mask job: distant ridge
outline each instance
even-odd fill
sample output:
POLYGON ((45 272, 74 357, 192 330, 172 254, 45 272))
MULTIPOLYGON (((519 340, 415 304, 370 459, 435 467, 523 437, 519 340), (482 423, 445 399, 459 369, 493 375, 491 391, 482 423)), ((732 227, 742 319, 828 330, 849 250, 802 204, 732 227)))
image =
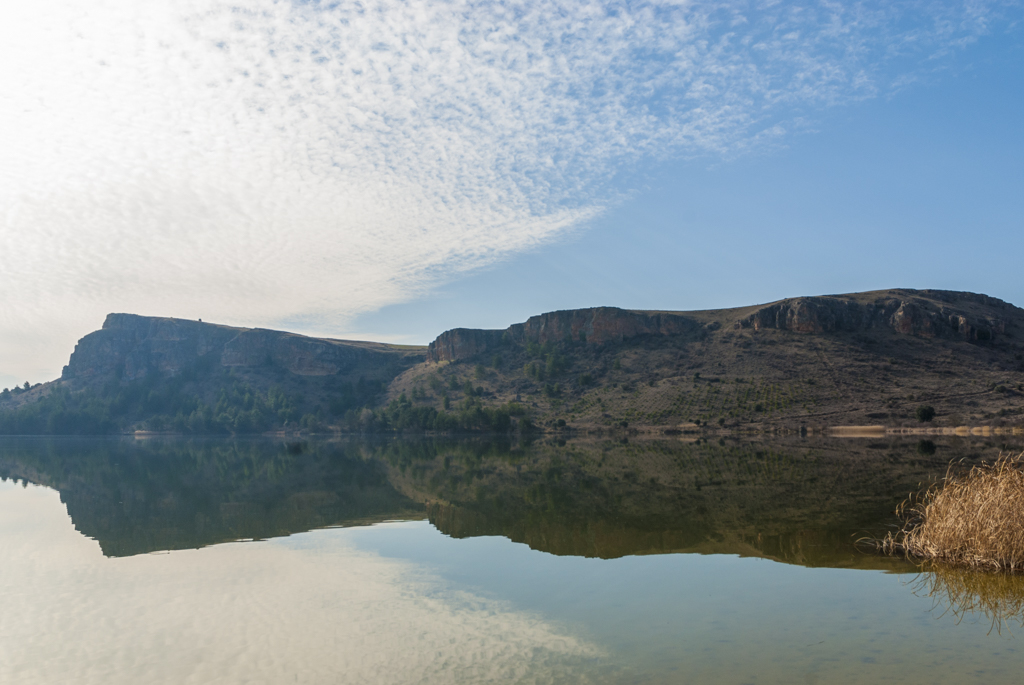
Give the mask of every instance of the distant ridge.
POLYGON ((951 291, 895 289, 853 294, 790 298, 762 305, 691 312, 645 311, 604 307, 544 313, 503 330, 451 329, 425 347, 314 338, 286 332, 235 327, 178 319, 111 313, 100 330, 82 337, 58 381, 0 395, 0 433, 157 432, 220 433, 287 432, 517 432, 545 430, 677 432, 699 430, 814 430, 829 425, 917 426, 917 409, 926 404, 936 413, 933 425, 1017 425, 1024 422, 1024 310, 991 296, 951 291))
POLYGON ((790 298, 753 307, 687 312, 627 310, 610 307, 557 311, 532 317, 525 323, 513 325, 502 331, 467 329, 454 329, 441 334, 429 347, 428 359, 432 361, 450 361, 474 355, 505 340, 520 342, 528 340, 544 343, 566 340, 596 343, 617 342, 643 335, 688 335, 722 327, 759 330, 767 328, 807 333, 852 332, 890 328, 900 333, 930 337, 961 338, 967 340, 986 340, 1005 331, 1006 323, 1024 315, 1023 311, 1001 300, 984 295, 951 291, 894 289, 853 294, 790 298))

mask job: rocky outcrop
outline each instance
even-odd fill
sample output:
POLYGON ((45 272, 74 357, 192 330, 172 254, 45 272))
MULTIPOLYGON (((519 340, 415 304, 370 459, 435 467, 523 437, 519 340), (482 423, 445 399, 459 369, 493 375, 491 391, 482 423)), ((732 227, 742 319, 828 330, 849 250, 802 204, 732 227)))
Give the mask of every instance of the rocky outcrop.
POLYGON ((509 337, 516 342, 532 341, 542 343, 569 340, 601 344, 609 342, 618 342, 644 335, 678 335, 695 333, 702 327, 698 322, 680 313, 656 313, 640 312, 608 307, 553 312, 532 317, 524 323, 511 326, 508 330, 509 337))
POLYGON ((932 338, 953 338, 976 342, 988 341, 1005 332, 1006 322, 993 313, 1013 307, 1007 303, 982 295, 938 291, 921 291, 921 295, 933 295, 933 297, 884 297, 865 303, 852 298, 827 296, 786 300, 763 307, 735 324, 735 328, 770 329, 784 330, 800 333, 855 332, 876 329, 890 329, 900 334, 932 338), (996 312, 978 313, 979 306, 996 312), (975 304, 972 312, 967 312, 965 305, 975 304))
POLYGON ((700 336, 720 328, 723 322, 734 329, 781 330, 807 334, 888 330, 904 335, 986 342, 1005 333, 1008 320, 1019 320, 1024 312, 1005 302, 985 295, 937 290, 895 290, 851 295, 792 298, 763 306, 750 313, 750 308, 701 312, 647 312, 605 307, 551 312, 530 318, 505 330, 452 329, 441 334, 428 348, 427 360, 437 362, 467 359, 507 343, 541 343, 571 341, 576 343, 599 344, 623 341, 641 336, 700 336))
POLYGON ((698 321, 679 313, 653 313, 632 311, 609 307, 558 311, 532 317, 524 323, 512 325, 504 331, 496 330, 454 329, 441 334, 428 348, 428 361, 453 361, 470 357, 494 348, 505 342, 523 343, 532 342, 540 344, 568 341, 595 344, 618 342, 644 335, 691 335, 699 333, 703 326, 698 321))
POLYGON ((451 361, 468 358, 494 348, 501 344, 506 331, 457 328, 444 332, 428 346, 427 359, 434 362, 445 361, 451 361))
POLYGON ((124 380, 132 380, 155 374, 161 377, 173 377, 200 363, 228 367, 277 367, 302 376, 346 375, 379 371, 398 361, 411 363, 422 360, 421 352, 394 349, 387 345, 314 338, 272 330, 237 328, 180 319, 149 317, 127 314, 110 314, 101 329, 87 335, 80 340, 62 374, 63 380, 115 377, 124 380))
POLYGON ((109 314, 99 331, 88 334, 78 342, 68 364, 63 370, 62 379, 116 376, 125 380, 132 380, 154 373, 164 376, 173 376, 197 360, 219 350, 242 329, 206 324, 197 321, 139 316, 130 314, 109 314))
POLYGON ((284 368, 292 373, 305 376, 346 375, 354 373, 359 369, 386 365, 395 355, 384 349, 374 349, 338 341, 319 339, 262 329, 242 330, 224 345, 220 360, 222 366, 235 367, 276 366, 284 368))

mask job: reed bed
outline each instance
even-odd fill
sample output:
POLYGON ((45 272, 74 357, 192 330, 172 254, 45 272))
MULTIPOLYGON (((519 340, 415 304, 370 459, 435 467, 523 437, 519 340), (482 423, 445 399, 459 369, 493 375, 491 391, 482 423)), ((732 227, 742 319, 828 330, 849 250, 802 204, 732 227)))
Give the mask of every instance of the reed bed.
POLYGON ((956 464, 951 464, 944 478, 919 496, 906 501, 897 512, 905 522, 901 530, 878 541, 879 549, 890 554, 902 553, 917 559, 939 562, 945 565, 991 571, 1024 572, 1024 453, 1017 455, 1001 455, 994 463, 978 465, 963 473, 956 464))

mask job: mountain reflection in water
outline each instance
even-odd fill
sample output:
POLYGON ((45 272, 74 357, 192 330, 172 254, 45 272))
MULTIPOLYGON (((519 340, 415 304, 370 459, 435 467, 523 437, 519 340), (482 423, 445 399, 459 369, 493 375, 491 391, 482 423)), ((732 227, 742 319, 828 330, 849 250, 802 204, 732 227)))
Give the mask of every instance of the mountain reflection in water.
POLYGON ((942 475, 949 460, 992 458, 1000 447, 958 439, 921 449, 918 441, 840 441, 796 439, 769 442, 591 441, 512 443, 502 440, 411 439, 318 441, 129 439, 113 440, 59 440, 27 439, 0 442, 0 475, 57 489, 78 531, 97 540, 106 556, 127 556, 160 550, 196 548, 233 540, 279 537, 317 528, 428 518, 440 531, 452 537, 501 536, 551 554, 607 558, 678 552, 753 555, 799 565, 908 570, 907 562, 861 554, 853 544, 858 535, 878 535, 895 523, 893 509, 909 492, 942 475))

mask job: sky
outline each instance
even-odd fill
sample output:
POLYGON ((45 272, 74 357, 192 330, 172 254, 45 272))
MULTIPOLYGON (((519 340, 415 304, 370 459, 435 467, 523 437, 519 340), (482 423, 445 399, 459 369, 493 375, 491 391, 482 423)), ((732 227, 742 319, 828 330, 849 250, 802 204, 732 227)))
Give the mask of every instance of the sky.
POLYGON ((748 2, 744 1, 344 2, 173 0, 0 3, 0 385, 55 379, 77 341, 116 311, 291 330, 316 335, 425 344, 448 327, 505 327, 542 311, 599 305, 682 310, 745 305, 793 296, 905 287, 975 290, 1024 306, 1019 256, 1024 253, 1024 9, 1020 2, 748 2))

